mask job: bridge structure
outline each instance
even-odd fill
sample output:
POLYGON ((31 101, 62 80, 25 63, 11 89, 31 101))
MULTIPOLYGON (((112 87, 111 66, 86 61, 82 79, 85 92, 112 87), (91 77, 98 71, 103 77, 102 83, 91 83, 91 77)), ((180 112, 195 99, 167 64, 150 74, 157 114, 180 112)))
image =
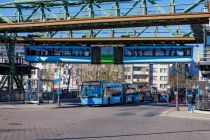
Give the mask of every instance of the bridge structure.
MULTIPOLYGON (((158 44, 165 44, 179 45, 203 43, 203 29, 202 24, 209 24, 210 10, 209 2, 205 0, 187 0, 189 1, 173 0, 160 1, 158 0, 72 0, 13 0, 0 4, 0 42, 4 43, 7 49, 7 54, 10 61, 7 63, 0 65, 0 69, 7 67, 9 71, 1 81, 7 81, 10 92, 13 87, 10 81, 16 82, 21 81, 17 73, 19 69, 14 61, 15 43, 22 43, 30 45, 56 44, 59 45, 94 45, 98 46, 109 45, 143 45, 147 44, 151 45, 158 44)), ((2 88, 6 82, 0 83, 0 88, 2 88)))

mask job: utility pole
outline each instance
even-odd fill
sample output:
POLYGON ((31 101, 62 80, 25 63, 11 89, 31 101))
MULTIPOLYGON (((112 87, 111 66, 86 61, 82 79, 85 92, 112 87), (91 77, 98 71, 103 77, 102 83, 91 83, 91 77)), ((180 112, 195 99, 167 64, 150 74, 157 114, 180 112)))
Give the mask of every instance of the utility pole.
POLYGON ((57 103, 58 101, 58 106, 62 106, 60 104, 60 100, 61 88, 60 89, 61 84, 60 86, 61 82, 60 84, 61 78, 61 64, 58 64, 59 70, 59 81, 58 85, 59 83, 58 92, 58 99, 57 103))
POLYGON ((179 86, 178 85, 179 82, 178 79, 179 81, 178 76, 179 76, 178 73, 179 73, 178 68, 178 63, 176 63, 176 67, 177 79, 176 77, 177 82, 176 80, 177 84, 176 97, 176 110, 179 111, 179 98, 178 93, 179 95, 178 90, 179 86))

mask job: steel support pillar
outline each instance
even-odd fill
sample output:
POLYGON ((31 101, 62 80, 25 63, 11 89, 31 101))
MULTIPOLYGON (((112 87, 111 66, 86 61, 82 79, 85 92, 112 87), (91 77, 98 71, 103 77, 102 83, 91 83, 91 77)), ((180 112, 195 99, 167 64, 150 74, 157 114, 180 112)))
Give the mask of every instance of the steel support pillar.
MULTIPOLYGON (((2 77, 0 87, 0 91, 7 83, 8 94, 9 92, 8 97, 9 97, 8 100, 10 101, 14 95, 14 86, 16 83, 16 87, 19 95, 24 95, 24 91, 25 93, 23 86, 22 81, 19 77, 16 70, 15 61, 15 45, 14 41, 12 41, 13 36, 7 36, 9 35, 5 34, 5 45, 7 53, 8 61, 8 66, 6 63, 5 66, 8 70, 8 72, 6 72, 5 76, 2 77)), ((24 99, 23 96, 22 99, 24 99)))

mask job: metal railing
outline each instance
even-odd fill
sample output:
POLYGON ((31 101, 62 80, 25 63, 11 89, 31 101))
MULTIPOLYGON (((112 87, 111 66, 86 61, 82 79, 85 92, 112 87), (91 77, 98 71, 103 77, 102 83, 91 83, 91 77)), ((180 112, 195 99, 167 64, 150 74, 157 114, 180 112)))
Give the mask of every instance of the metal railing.
MULTIPOLYGON (((17 64, 29 64, 25 61, 23 56, 15 56, 14 59, 14 63, 17 64)), ((0 59, 0 63, 9 63, 9 60, 7 56, 1 56, 0 59)))
POLYGON ((195 109, 198 110, 206 111, 210 111, 210 98, 208 97, 197 97, 195 101, 195 109))

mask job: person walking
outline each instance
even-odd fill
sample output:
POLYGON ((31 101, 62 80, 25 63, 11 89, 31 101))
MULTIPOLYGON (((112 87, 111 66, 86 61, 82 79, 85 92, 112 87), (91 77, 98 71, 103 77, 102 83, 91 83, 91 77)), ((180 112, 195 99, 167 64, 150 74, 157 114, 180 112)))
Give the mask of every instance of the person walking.
POLYGON ((197 103, 195 101, 196 95, 194 91, 192 93, 192 111, 193 111, 195 107, 195 103, 197 103))
POLYGON ((188 106, 188 112, 192 113, 193 111, 192 102, 193 104, 193 99, 192 94, 191 94, 187 96, 188 106))

